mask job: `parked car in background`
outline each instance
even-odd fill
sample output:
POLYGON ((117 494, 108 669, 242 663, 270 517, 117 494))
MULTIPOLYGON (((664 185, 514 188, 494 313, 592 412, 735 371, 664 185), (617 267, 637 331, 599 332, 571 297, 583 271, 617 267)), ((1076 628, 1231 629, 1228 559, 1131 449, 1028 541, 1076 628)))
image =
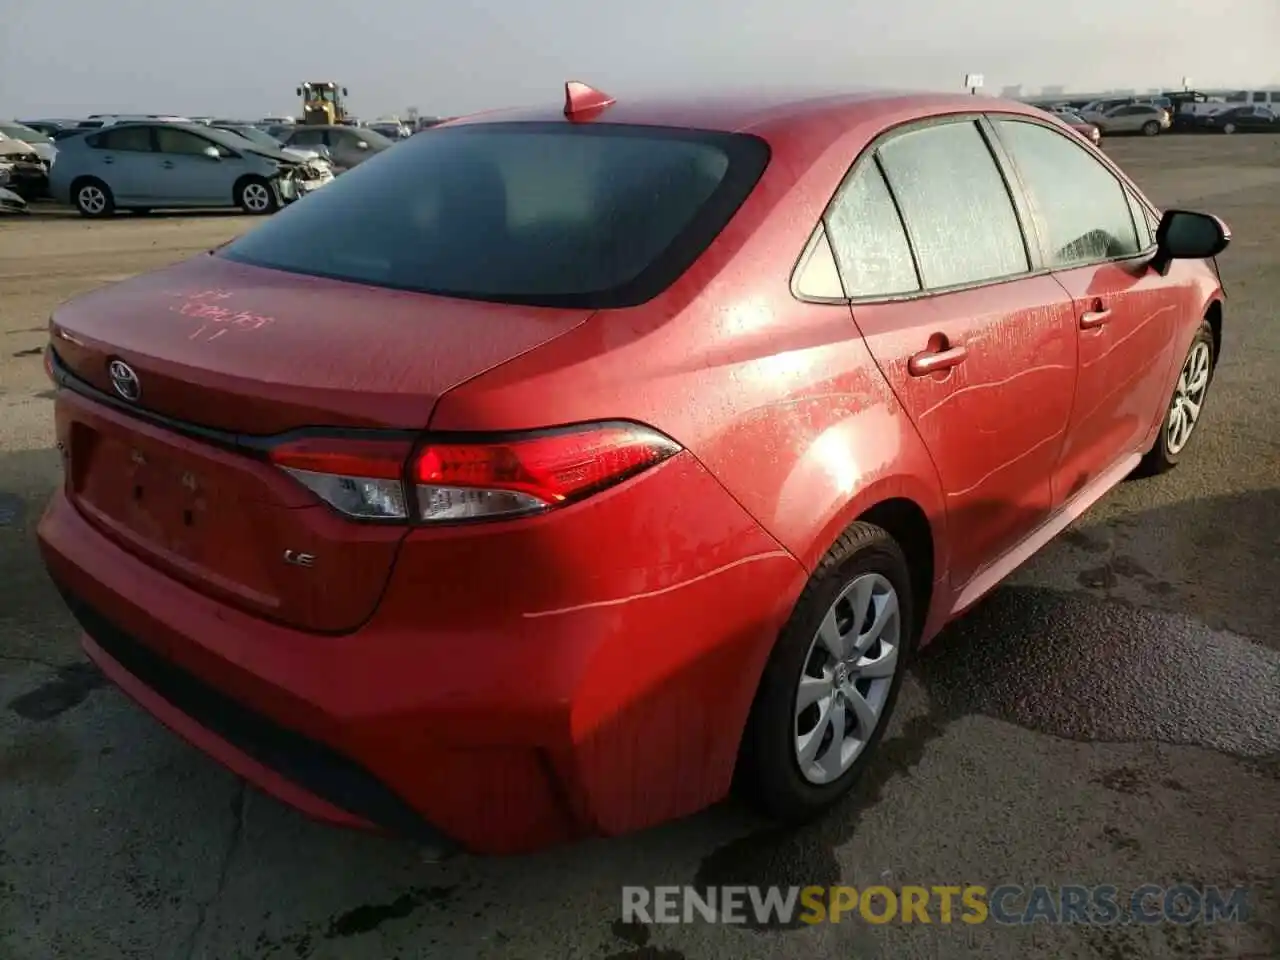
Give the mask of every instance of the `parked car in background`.
POLYGON ((1223 96, 1222 99, 1227 109, 1245 105, 1260 106, 1268 106, 1276 110, 1280 110, 1280 89, 1267 89, 1265 90, 1246 90, 1234 91, 1223 96))
POLYGON ((1127 105, 1133 101, 1130 97, 1097 99, 1079 106, 1077 112, 1082 116, 1090 120, 1094 115, 1101 116, 1118 107, 1127 105))
POLYGON ((90 127, 83 127, 77 124, 71 126, 60 128, 53 131, 50 135, 55 144, 59 143, 63 140, 71 137, 78 136, 91 131, 91 130, 100 128, 100 124, 90 127))
POLYGON ((16 121, 0 121, 0 134, 10 140, 23 142, 29 145, 38 157, 47 164, 52 164, 56 151, 54 143, 51 137, 37 129, 16 121))
POLYGON ((63 141, 51 172, 50 189, 55 198, 71 202, 85 217, 106 217, 121 209, 148 210, 157 208, 238 206, 251 214, 266 214, 330 181, 333 174, 311 162, 300 161, 276 147, 259 146, 239 136, 198 124, 154 122, 115 124, 89 134, 63 141))
POLYGON ((1112 108, 1103 114, 1082 112, 1081 118, 1097 127, 1102 135, 1139 134, 1146 136, 1156 136, 1170 128, 1171 122, 1170 114, 1166 110, 1151 104, 1127 104, 1112 108))
POLYGON ((4 169, 4 177, 0 185, 28 201, 45 196, 48 190, 50 166, 37 151, 35 146, 23 140, 11 138, 0 132, 0 162, 4 169))
POLYGON ((52 139, 56 139, 55 134, 65 130, 74 129, 77 121, 68 119, 37 119, 35 120, 18 120, 22 125, 39 131, 52 139))
POLYGON ((46 362, 57 385, 54 413, 65 477, 38 526, 42 560, 84 630, 87 655, 148 710, 242 776, 316 817, 494 854, 637 830, 705 808, 737 785, 771 817, 801 822, 834 805, 873 764, 913 654, 1141 465, 1162 472, 1184 459, 1210 388, 1223 326, 1222 288, 1211 262, 1230 238, 1214 216, 1156 209, 1112 162, 1040 111, 1012 102, 958 95, 855 95, 814 99, 622 101, 570 84, 565 106, 470 117, 411 140, 210 254, 98 289, 55 310, 46 362))
POLYGON ((148 122, 184 123, 189 124, 193 122, 190 118, 174 115, 146 114, 93 114, 81 125, 92 125, 96 127, 110 126, 121 123, 148 122))
POLYGON ((396 143, 372 128, 341 125, 303 125, 292 128, 282 139, 284 146, 309 148, 326 147, 334 167, 339 172, 353 168, 376 154, 392 146, 396 143))
POLYGON ((1058 111, 1055 115, 1075 131, 1095 146, 1101 146, 1101 132, 1097 126, 1084 120, 1078 113, 1066 109, 1058 111))
POLYGON ((328 149, 324 145, 314 148, 292 147, 284 146, 279 139, 273 137, 256 127, 246 124, 216 124, 210 124, 214 128, 240 136, 264 148, 281 150, 286 154, 298 160, 322 163, 327 167, 332 165, 329 162, 328 149))
POLYGON ((1217 132, 1227 134, 1255 132, 1280 132, 1280 116, 1269 106, 1248 105, 1197 117, 1197 129, 1206 132, 1217 132))
POLYGON ((398 120, 378 120, 368 124, 366 129, 371 129, 394 141, 408 138, 413 132, 410 126, 398 120))

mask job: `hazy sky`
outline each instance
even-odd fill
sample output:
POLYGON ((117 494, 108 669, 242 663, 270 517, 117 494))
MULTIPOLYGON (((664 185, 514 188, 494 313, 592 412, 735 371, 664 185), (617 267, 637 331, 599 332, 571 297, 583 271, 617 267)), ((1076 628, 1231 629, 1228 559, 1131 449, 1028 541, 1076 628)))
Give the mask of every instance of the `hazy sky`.
POLYGON ((1008 84, 1065 84, 1076 90, 1179 85, 1184 75, 1203 88, 1280 84, 1280 0, 768 0, 461 0, 383 0, 366 4, 354 0, 0 0, 0 116, 73 116, 91 112, 165 112, 255 117, 297 110, 293 90, 304 79, 339 81, 350 89, 350 108, 363 118, 416 106, 425 114, 452 114, 501 106, 557 101, 565 79, 582 79, 620 96, 690 84, 732 87, 761 83, 830 88, 872 86, 956 89, 967 71, 983 73, 991 93, 1008 84))

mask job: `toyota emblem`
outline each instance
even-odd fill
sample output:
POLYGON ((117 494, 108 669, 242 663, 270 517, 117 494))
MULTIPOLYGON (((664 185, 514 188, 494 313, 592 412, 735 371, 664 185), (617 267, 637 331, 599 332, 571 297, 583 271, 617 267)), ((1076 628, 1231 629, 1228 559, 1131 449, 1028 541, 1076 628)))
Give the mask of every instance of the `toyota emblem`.
POLYGON ((116 393, 126 401, 135 402, 140 398, 141 388, 139 380, 133 369, 127 364, 120 360, 112 360, 108 367, 109 378, 116 393))

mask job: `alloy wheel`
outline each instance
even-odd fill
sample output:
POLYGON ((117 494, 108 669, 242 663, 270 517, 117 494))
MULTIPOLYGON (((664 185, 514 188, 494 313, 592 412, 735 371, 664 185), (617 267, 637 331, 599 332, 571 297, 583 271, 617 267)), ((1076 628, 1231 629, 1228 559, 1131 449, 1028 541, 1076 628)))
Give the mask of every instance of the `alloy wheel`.
POLYGON ((1176 456, 1186 445, 1199 419, 1207 390, 1210 374, 1211 359, 1209 345, 1198 340, 1187 357, 1177 383, 1166 421, 1166 446, 1170 455, 1176 456))
POLYGON ((106 209, 106 197, 102 190, 94 185, 86 185, 79 190, 78 197, 78 202, 82 210, 90 214, 100 214, 106 209))
POLYGON ((245 207, 252 212, 257 213, 264 212, 269 209, 271 200, 269 191, 265 185, 258 183, 250 183, 244 187, 242 196, 245 207))

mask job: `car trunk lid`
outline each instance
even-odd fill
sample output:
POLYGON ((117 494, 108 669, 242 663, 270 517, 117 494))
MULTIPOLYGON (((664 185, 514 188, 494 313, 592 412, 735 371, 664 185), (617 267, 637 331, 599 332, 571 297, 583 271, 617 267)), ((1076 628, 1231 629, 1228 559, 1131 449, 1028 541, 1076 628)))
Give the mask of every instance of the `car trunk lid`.
POLYGON ((438 397, 452 387, 578 326, 591 312, 486 304, 293 275, 205 257, 103 289, 59 309, 51 322, 57 374, 70 389, 61 391, 57 409, 58 439, 67 463, 67 495, 105 535, 140 557, 206 594, 272 619, 322 633, 355 629, 376 607, 406 527, 346 520, 261 454, 273 437, 306 428, 423 430, 438 397), (122 362, 136 379, 136 397, 111 370, 122 362))

